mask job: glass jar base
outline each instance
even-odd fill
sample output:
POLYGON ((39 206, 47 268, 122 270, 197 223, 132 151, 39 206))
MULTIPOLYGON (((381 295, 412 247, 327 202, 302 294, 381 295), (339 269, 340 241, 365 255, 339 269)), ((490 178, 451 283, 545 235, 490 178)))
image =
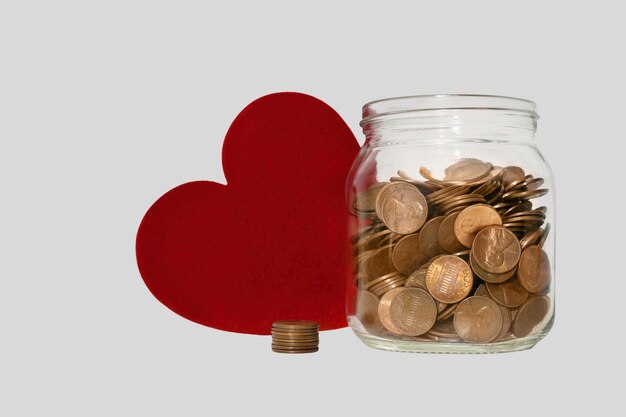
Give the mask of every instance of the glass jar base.
POLYGON ((515 352, 527 350, 532 348, 542 339, 544 335, 501 341, 496 343, 476 344, 461 342, 447 342, 435 341, 431 342, 411 340, 391 339, 379 337, 369 334, 356 331, 354 332, 362 342, 369 347, 381 350, 401 352, 420 353, 474 354, 499 353, 515 352))

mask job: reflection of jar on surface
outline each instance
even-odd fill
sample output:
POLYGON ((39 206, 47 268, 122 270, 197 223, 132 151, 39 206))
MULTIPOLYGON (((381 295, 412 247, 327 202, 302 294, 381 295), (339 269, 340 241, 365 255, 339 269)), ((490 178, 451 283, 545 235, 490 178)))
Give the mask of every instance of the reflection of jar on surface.
POLYGON ((362 126, 367 139, 353 166, 347 181, 353 272, 348 281, 348 321, 355 334, 369 346, 382 349, 421 352, 503 352, 530 348, 548 333, 554 319, 554 185, 550 169, 533 142, 537 117, 534 103, 526 100, 499 96, 445 95, 407 97, 375 101, 364 106, 362 126))

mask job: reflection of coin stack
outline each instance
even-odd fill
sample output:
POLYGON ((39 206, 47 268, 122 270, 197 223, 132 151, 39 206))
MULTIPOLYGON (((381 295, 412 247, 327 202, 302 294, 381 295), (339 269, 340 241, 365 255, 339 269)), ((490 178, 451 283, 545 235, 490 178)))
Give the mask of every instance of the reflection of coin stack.
POLYGON ((310 321, 298 320, 291 320, 287 321, 277 321, 272 324, 272 351, 282 353, 309 353, 318 351, 319 338, 318 331, 318 323, 310 321))

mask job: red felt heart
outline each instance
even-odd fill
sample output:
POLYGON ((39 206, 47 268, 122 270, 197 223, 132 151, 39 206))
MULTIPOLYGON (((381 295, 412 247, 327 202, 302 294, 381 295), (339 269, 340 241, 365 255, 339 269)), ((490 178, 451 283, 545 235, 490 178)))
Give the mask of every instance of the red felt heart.
POLYGON ((179 315, 204 325, 224 330, 256 334, 269 334, 272 321, 284 319, 305 319, 319 321, 321 330, 345 327, 346 235, 344 197, 345 178, 360 147, 350 129, 333 109, 316 98, 301 93, 278 93, 262 97, 251 103, 239 114, 230 127, 224 142, 222 157, 227 186, 208 181, 194 181, 174 188, 157 200, 147 212, 138 230, 136 248, 138 266, 145 283, 156 298, 179 315))

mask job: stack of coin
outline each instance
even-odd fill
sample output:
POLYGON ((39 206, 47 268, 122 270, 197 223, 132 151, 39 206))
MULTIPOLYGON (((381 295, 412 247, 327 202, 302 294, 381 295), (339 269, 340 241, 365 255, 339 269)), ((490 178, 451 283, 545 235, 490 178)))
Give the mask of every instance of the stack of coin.
POLYGON ((533 207, 532 200, 548 194, 548 190, 540 188, 544 180, 525 173, 522 168, 512 166, 501 168, 477 159, 461 159, 447 168, 443 179, 434 178, 428 168, 419 169, 424 180, 414 179, 401 170, 387 182, 375 184, 355 197, 350 210, 364 227, 352 239, 355 260, 356 316, 369 333, 386 337, 407 337, 420 341, 441 342, 491 343, 525 337, 537 330, 551 315, 551 268, 548 256, 542 248, 551 227, 545 223, 547 207, 533 207))
POLYGON ((318 351, 319 339, 318 331, 319 329, 318 323, 310 321, 300 320, 288 320, 286 321, 277 321, 272 324, 272 351, 280 353, 310 353, 318 351))

